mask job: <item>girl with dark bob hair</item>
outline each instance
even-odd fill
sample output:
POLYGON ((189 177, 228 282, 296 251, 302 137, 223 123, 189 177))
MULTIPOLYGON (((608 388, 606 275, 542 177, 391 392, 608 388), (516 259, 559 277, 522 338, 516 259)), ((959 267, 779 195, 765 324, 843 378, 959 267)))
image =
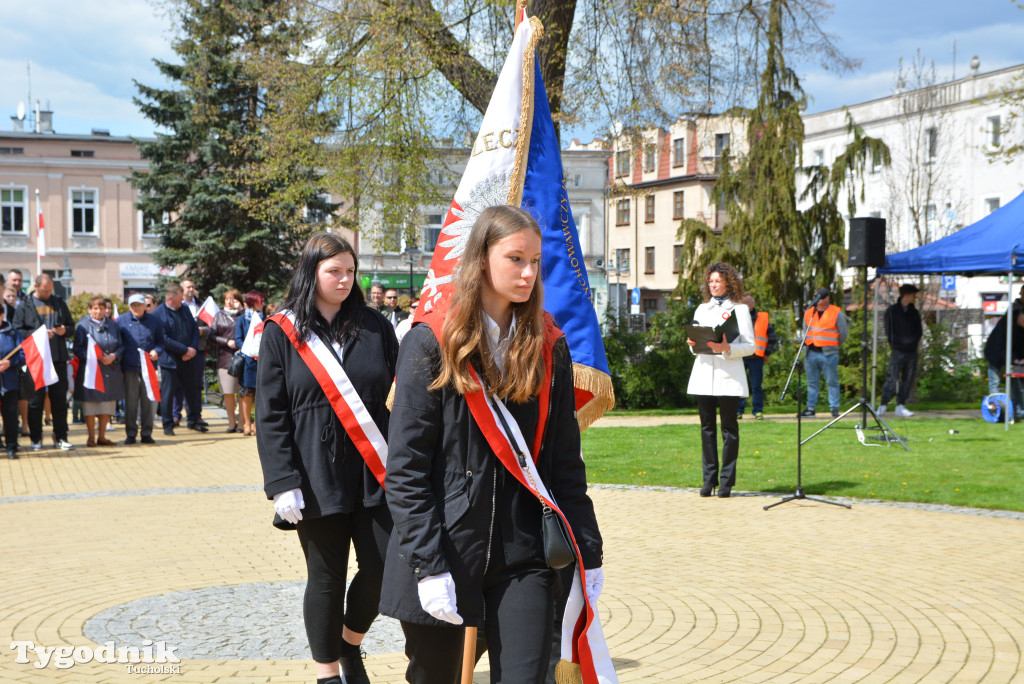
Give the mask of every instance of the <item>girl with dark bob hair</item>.
POLYGON ((348 684, 369 682, 362 661, 360 643, 377 615, 386 546, 393 526, 381 484, 387 456, 386 436, 390 416, 385 402, 395 374, 398 345, 392 325, 377 311, 367 307, 357 281, 358 262, 351 244, 335 234, 319 233, 308 240, 280 311, 266 321, 260 348, 256 405, 257 444, 264 474, 266 495, 274 501, 276 527, 297 530, 309 573, 302 607, 307 634, 319 681, 340 684, 342 672, 348 684), (354 545, 358 569, 346 594, 349 545, 354 545))
MULTIPOLYGON (((731 317, 735 317, 739 333, 734 339, 728 340, 724 334, 721 341, 707 343, 713 354, 696 354, 686 393, 696 395, 701 424, 703 477, 703 484, 699 495, 709 497, 718 486, 718 497, 728 498, 735 483, 739 441, 738 428, 739 400, 749 394, 745 370, 742 357, 753 354, 755 347, 754 333, 749 308, 738 302, 744 292, 741 277, 733 266, 719 261, 706 269, 701 287, 704 302, 695 310, 694 323, 715 328, 731 317), (716 411, 720 412, 723 442, 721 472, 719 468, 716 411)), ((695 344, 692 340, 687 340, 692 349, 695 344)))
POLYGON ((548 490, 572 529, 586 573, 588 594, 595 602, 601 586, 602 542, 587 485, 575 412, 572 364, 565 338, 544 312, 540 275, 541 233, 536 221, 520 208, 497 206, 483 210, 471 229, 455 280, 455 290, 445 314, 428 314, 407 333, 401 344, 389 440, 391 447, 385 486, 396 529, 388 549, 380 612, 400 620, 406 637, 407 680, 417 684, 457 682, 466 626, 480 628, 490 654, 492 682, 544 682, 552 643, 556 574, 544 559, 537 480, 548 490), (527 486, 521 473, 530 473, 533 483, 527 486))

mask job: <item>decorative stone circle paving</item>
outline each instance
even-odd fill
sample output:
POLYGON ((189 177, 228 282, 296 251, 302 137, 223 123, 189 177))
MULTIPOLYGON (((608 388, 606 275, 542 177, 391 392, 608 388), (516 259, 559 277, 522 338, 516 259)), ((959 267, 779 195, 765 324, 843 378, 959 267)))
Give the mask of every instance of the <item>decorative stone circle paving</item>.
MULTIPOLYGON (((146 640, 165 643, 176 648, 175 655, 183 659, 220 660, 305 660, 311 658, 302 617, 302 606, 305 580, 210 587, 196 590, 178 591, 144 598, 104 610, 86 622, 82 633, 97 644, 112 640, 119 643, 141 644, 146 640)), ((363 647, 367 654, 379 654, 404 651, 404 636, 397 620, 379 615, 364 640, 363 647)))

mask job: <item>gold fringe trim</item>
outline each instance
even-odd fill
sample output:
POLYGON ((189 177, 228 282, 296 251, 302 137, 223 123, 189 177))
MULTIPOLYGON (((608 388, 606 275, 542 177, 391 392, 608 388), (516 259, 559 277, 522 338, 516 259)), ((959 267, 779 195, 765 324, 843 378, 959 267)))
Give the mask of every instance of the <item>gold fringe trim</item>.
POLYGON ((593 398, 583 406, 577 409, 577 418, 581 432, 587 428, 613 408, 615 403, 613 386, 609 375, 596 369, 575 362, 573 366, 575 387, 594 394, 593 398))
POLYGON ((396 392, 396 383, 397 382, 393 381, 386 400, 386 405, 389 412, 392 410, 396 392))
POLYGON ((583 680, 582 675, 582 670, 579 664, 563 660, 559 660, 556 666, 554 676, 555 684, 582 684, 583 680))
POLYGON ((529 148, 532 129, 533 108, 535 84, 534 67, 536 56, 536 47, 543 34, 543 25, 537 17, 529 17, 532 33, 524 52, 523 71, 523 87, 521 103, 520 132, 517 138, 514 164, 511 176, 507 203, 512 206, 521 207, 526 168, 526 159, 529 148))

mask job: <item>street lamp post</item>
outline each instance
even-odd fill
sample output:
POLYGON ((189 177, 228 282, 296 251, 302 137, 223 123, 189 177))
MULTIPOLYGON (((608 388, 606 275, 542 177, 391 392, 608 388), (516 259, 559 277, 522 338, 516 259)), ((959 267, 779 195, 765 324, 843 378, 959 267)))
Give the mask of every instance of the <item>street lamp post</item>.
POLYGON ((74 279, 70 265, 69 256, 65 254, 65 262, 63 270, 57 279, 63 285, 65 296, 66 298, 72 296, 71 285, 74 279))
POLYGON ((405 262, 408 263, 410 271, 410 299, 415 298, 414 276, 413 269, 414 265, 419 262, 422 254, 421 250, 412 245, 405 251, 405 262))

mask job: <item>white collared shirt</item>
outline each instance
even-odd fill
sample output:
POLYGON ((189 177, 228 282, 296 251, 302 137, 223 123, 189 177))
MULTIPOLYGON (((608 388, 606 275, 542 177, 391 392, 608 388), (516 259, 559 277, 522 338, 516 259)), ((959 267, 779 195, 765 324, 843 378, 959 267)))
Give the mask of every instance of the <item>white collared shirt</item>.
POLYGON ((494 361, 499 370, 504 374, 503 359, 516 327, 516 319, 514 311, 510 326, 504 337, 500 337, 500 326, 486 313, 482 312, 486 338, 494 361))

